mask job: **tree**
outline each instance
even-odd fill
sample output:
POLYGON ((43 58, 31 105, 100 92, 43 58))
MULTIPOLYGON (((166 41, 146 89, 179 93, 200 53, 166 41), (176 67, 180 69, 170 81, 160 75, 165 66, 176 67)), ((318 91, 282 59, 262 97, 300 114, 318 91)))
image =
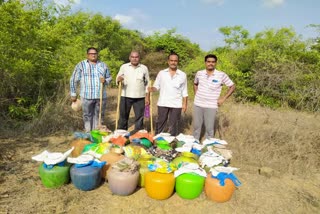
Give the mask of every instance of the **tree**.
POLYGON ((186 65, 189 61, 199 55, 201 52, 199 45, 191 43, 188 39, 178 34, 176 34, 176 29, 172 29, 165 32, 167 33, 162 34, 159 32, 157 32, 153 35, 149 36, 145 38, 148 47, 150 47, 150 52, 155 51, 155 52, 159 52, 163 51, 167 54, 174 52, 178 54, 180 59, 180 65, 182 66, 186 65))

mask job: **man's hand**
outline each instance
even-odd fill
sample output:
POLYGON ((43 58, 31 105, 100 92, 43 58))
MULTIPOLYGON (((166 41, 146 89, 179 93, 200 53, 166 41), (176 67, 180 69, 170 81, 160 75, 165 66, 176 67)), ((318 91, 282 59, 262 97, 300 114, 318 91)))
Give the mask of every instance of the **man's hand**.
POLYGON ((147 96, 145 99, 145 106, 150 105, 150 100, 147 96))
POLYGON ((182 107, 182 112, 185 113, 186 113, 187 108, 187 104, 183 104, 182 107))
POLYGON ((117 82, 120 82, 124 80, 124 79, 123 75, 119 76, 118 75, 117 82))
POLYGON ((76 96, 72 96, 71 99, 72 102, 76 102, 77 98, 76 96))
POLYGON ((148 92, 154 92, 158 90, 154 87, 147 87, 148 92))
POLYGON ((105 82, 105 78, 101 76, 100 77, 100 82, 103 83, 105 82))
POLYGON ((218 101, 218 106, 220 106, 225 102, 226 98, 219 98, 218 101))

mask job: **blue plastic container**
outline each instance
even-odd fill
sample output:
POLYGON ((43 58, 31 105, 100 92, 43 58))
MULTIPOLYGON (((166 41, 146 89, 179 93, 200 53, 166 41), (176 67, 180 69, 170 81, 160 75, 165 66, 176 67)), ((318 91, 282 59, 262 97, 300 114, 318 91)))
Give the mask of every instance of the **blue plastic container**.
POLYGON ((77 188, 84 191, 88 191, 92 190, 96 188, 100 185, 101 181, 101 169, 97 167, 88 166, 77 168, 74 166, 72 166, 70 172, 71 180, 72 182, 75 186, 77 188))

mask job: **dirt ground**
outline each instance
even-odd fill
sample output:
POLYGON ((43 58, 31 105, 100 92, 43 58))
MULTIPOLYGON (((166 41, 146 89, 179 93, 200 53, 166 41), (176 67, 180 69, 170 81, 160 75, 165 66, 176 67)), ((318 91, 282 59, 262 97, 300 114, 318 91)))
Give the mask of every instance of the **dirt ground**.
MULTIPOLYGON (((99 188, 87 192, 79 190, 71 183, 56 189, 49 189, 44 187, 41 182, 38 171, 39 163, 31 160, 31 157, 45 150, 57 152, 63 152, 67 150, 73 138, 71 133, 67 135, 57 135, 40 138, 20 138, 0 139, 0 213, 117 213, 182 213, 256 213, 320 213, 320 176, 319 169, 315 169, 313 173, 304 173, 305 167, 299 167, 300 173, 293 173, 289 171, 276 169, 270 172, 264 172, 261 164, 255 164, 250 160, 250 156, 243 153, 235 146, 236 142, 229 141, 230 146, 235 148, 232 165, 241 169, 235 173, 243 184, 235 192, 231 200, 224 203, 218 203, 208 200, 204 193, 194 200, 186 200, 179 197, 176 193, 166 200, 159 201, 148 197, 144 188, 137 189, 135 193, 129 196, 118 196, 111 193, 106 182, 102 182, 99 188)), ((317 151, 306 151, 315 156, 319 161, 319 150, 317 151)), ((319 145, 319 138, 315 144, 319 145)), ((278 162, 279 166, 283 162, 278 162)))
POLYGON ((319 213, 319 199, 320 195, 319 188, 319 175, 306 179, 301 178, 290 175, 284 175, 269 178, 265 176, 259 175, 257 167, 247 166, 236 173, 238 177, 242 182, 242 186, 236 190, 231 201, 220 204, 208 200, 203 192, 199 198, 192 200, 188 200, 182 199, 176 194, 166 200, 160 201, 155 200, 148 197, 144 189, 139 189, 133 194, 129 196, 120 196, 112 195, 107 183, 102 182, 100 187, 92 191, 85 192, 77 189, 71 183, 56 189, 48 189, 43 186, 39 178, 38 169, 39 163, 32 161, 31 156, 40 153, 44 148, 50 151, 64 151, 68 148, 71 137, 52 136, 40 139, 21 139, 1 140, 0 149, 1 147, 0 208, 0 213, 319 213))

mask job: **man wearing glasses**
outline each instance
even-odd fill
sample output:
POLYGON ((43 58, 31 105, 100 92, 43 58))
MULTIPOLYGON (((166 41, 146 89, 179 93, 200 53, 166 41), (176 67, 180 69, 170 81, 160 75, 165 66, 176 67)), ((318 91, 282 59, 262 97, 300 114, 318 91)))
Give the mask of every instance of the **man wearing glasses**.
POLYGON ((215 118, 218 107, 222 105, 229 96, 233 93, 235 89, 235 85, 229 77, 223 72, 216 69, 217 59, 217 55, 210 54, 205 57, 205 65, 206 69, 197 72, 194 81, 194 90, 195 96, 194 100, 193 121, 193 135, 196 139, 200 140, 201 129, 204 121, 205 131, 205 138, 214 138, 214 126, 215 118), (223 85, 226 85, 228 87, 228 91, 224 96, 220 97, 221 91, 223 85))
POLYGON ((106 64, 98 59, 98 52, 96 48, 92 47, 87 49, 87 59, 82 61, 77 64, 70 79, 70 83, 71 101, 74 102, 77 100, 77 96, 76 91, 77 85, 80 81, 80 94, 82 105, 83 116, 84 126, 86 132, 90 132, 92 130, 97 129, 100 124, 98 124, 100 107, 100 90, 102 93, 102 101, 101 120, 103 120, 106 107, 106 100, 107 96, 105 88, 110 82, 112 79, 108 68, 106 64), (101 90, 101 86, 103 89, 101 90))

